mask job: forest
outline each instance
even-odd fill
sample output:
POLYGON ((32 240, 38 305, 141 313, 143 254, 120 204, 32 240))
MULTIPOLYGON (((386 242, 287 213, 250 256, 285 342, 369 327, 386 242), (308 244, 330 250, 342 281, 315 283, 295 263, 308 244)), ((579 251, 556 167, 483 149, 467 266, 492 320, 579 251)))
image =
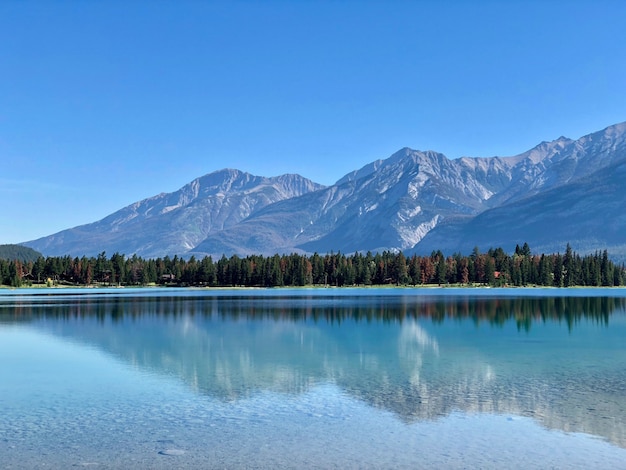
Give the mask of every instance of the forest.
POLYGON ((359 253, 348 255, 338 253, 305 255, 299 254, 264 256, 258 255, 222 257, 216 261, 211 257, 182 259, 178 256, 150 259, 116 253, 109 257, 103 252, 96 257, 39 257, 33 261, 0 259, 0 284, 13 287, 30 286, 147 286, 151 285, 172 286, 222 287, 353 286, 390 285, 406 286, 437 285, 533 286, 569 287, 574 286, 623 286, 626 278, 624 265, 615 265, 606 251, 580 256, 568 245, 563 254, 532 254, 527 243, 509 255, 501 248, 491 249, 482 254, 476 247, 468 257, 457 253, 447 257, 439 250, 428 256, 407 256, 401 252, 359 253))

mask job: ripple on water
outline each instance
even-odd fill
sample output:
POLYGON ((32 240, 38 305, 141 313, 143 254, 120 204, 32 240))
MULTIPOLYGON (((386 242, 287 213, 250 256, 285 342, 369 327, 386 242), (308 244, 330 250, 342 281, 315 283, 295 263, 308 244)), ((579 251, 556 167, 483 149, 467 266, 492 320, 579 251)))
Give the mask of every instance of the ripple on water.
POLYGON ((158 452, 160 455, 171 456, 180 456, 185 454, 185 451, 180 449, 166 449, 158 452))

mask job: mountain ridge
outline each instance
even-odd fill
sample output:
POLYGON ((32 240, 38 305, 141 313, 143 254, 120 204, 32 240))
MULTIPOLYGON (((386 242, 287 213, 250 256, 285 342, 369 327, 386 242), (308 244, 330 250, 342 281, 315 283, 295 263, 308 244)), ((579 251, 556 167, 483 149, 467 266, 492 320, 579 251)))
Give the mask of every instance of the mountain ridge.
POLYGON ((278 177, 260 177, 239 170, 223 169, 195 179, 175 192, 160 194, 131 204, 97 222, 62 231, 56 234, 25 243, 26 247, 40 246, 42 252, 55 255, 70 254, 95 254, 103 251, 135 254, 147 257, 157 257, 166 254, 182 254, 190 250, 214 230, 222 230, 244 219, 253 211, 268 204, 308 191, 324 187, 298 175, 282 175, 278 177))
MULTIPOLYGON (((375 251, 422 251, 446 234, 450 242, 443 245, 467 246, 462 241, 471 233, 483 246, 502 238, 498 225, 489 216, 492 210, 503 220, 503 227, 516 225, 530 217, 537 218, 536 230, 526 233, 531 239, 506 241, 507 245, 540 240, 550 227, 550 222, 559 216, 543 196, 561 188, 569 195, 585 198, 575 189, 578 182, 591 195, 604 180, 613 182, 603 197, 622 201, 626 196, 610 173, 598 173, 597 181, 589 178, 601 170, 626 160, 626 125, 626 121, 574 140, 565 137, 543 142, 514 157, 465 157, 450 159, 435 150, 420 151, 404 147, 387 158, 377 160, 346 174, 331 186, 320 185, 299 175, 283 175, 267 178, 232 169, 223 169, 200 177, 172 193, 164 193, 136 202, 96 222, 70 229, 24 244, 47 254, 91 254, 105 250, 145 256, 248 254, 375 251), (484 234, 480 236, 472 220, 482 221, 484 234), (515 217, 506 215, 506 210, 511 210, 515 217)), ((615 205, 608 205, 594 197, 595 205, 611 209, 601 215, 621 223, 621 214, 615 205)), ((576 243, 576 230, 555 240, 556 244, 576 243)), ((600 223, 589 207, 577 204, 591 223, 600 223)), ((576 249, 583 254, 587 251, 583 243, 576 249)), ((604 246, 600 234, 596 246, 604 246)))

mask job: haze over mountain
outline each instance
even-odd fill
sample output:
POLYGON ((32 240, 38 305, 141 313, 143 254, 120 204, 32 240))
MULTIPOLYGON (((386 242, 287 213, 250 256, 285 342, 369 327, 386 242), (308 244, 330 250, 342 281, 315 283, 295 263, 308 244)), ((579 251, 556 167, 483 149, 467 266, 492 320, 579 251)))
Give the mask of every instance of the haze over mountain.
POLYGON ((535 251, 563 251, 568 242, 579 254, 606 248, 616 258, 626 258, 626 245, 621 236, 626 230, 626 217, 623 212, 626 202, 626 123, 621 123, 575 140, 561 137, 551 142, 543 142, 518 156, 450 159, 435 151, 418 151, 404 148, 385 160, 378 160, 348 174, 327 188, 295 174, 263 179, 235 170, 221 170, 198 179, 174 193, 160 195, 135 203, 97 222, 67 230, 24 244, 49 255, 93 255, 103 251, 154 257, 168 255, 211 255, 334 252, 397 250, 424 253, 439 249, 450 255, 453 251, 469 252, 476 246, 483 250, 500 245, 508 251, 527 241, 535 251))

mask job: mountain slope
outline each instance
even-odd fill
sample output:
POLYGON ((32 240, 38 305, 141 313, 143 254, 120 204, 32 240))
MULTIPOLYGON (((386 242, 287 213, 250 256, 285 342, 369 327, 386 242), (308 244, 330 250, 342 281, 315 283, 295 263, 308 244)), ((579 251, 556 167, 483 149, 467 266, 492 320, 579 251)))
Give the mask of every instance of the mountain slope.
MULTIPOLYGON (((241 254, 287 252, 293 251, 314 252, 371 250, 400 249, 412 247, 443 217, 456 214, 474 214, 479 212, 485 202, 503 183, 495 177, 493 181, 484 177, 484 168, 454 161, 434 152, 420 152, 405 148, 383 161, 376 162, 346 176, 333 186, 267 207, 232 228, 211 235, 192 251, 216 255, 222 252, 233 252, 241 254)), ((506 181, 506 165, 495 164, 491 170, 506 181)))
MULTIPOLYGON (((447 226, 446 239, 438 238, 436 242, 446 246, 461 246, 467 237, 462 224, 489 209, 515 203, 563 186, 590 175, 598 169, 611 165, 626 158, 626 122, 575 140, 562 137, 552 142, 545 142, 515 157, 469 158, 451 160, 435 152, 421 152, 405 148, 385 160, 378 160, 346 175, 331 187, 266 207, 241 223, 221 232, 212 234, 192 251, 205 254, 236 253, 241 254, 299 252, 410 250, 415 247, 423 251, 434 247, 433 243, 422 243, 422 239, 442 222, 447 226), (456 230, 452 228, 455 223, 460 224, 456 230)), ((547 219, 541 219, 541 209, 533 208, 542 225, 548 224, 555 214, 550 212, 547 219)), ((515 227, 515 220, 507 219, 506 223, 515 227)), ((539 228, 527 236, 536 238, 539 228)), ((516 217, 526 218, 525 213, 517 212, 516 217)), ((500 243, 508 246, 507 240, 503 239, 500 243)))
POLYGON ((40 253, 30 248, 21 245, 11 244, 0 245, 0 259, 12 261, 17 260, 24 262, 35 261, 42 256, 40 253))
POLYGON ((519 242, 527 242, 536 250, 559 251, 569 242, 581 253, 610 246, 620 251, 619 235, 626 227, 619 204, 623 199, 624 182, 614 176, 622 173, 622 162, 626 161, 626 123, 621 123, 575 140, 562 137, 551 142, 543 142, 520 155, 507 157, 449 159, 438 152, 402 149, 386 159, 375 161, 346 175, 331 186, 325 188, 297 175, 264 178, 233 170, 222 170, 198 179, 174 193, 158 195, 127 207, 98 222, 68 230, 24 244, 49 255, 72 254, 96 254, 103 251, 154 257, 167 255, 237 255, 306 252, 402 250, 428 252, 433 249, 469 251, 474 247, 504 246, 509 249, 519 242), (610 225, 612 232, 597 230, 610 225))
POLYGON ((261 208, 273 203, 324 187, 298 175, 286 175, 270 178, 256 176, 236 170, 225 169, 204 176, 193 181, 174 193, 161 194, 132 204, 97 222, 67 230, 25 244, 49 255, 94 255, 104 251, 130 254, 135 253, 144 257, 155 257, 185 253, 211 233, 233 226, 261 208))
POLYGON ((589 175, 598 170, 626 158, 626 123, 621 123, 609 127, 601 131, 587 135, 577 140, 573 140, 563 137, 551 142, 543 142, 534 148, 520 155, 509 159, 517 163, 512 169, 510 185, 493 199, 492 207, 531 196, 589 175))
POLYGON ((559 187, 516 202, 486 211, 473 218, 459 219, 440 225, 429 233, 415 249, 420 253, 429 253, 434 249, 440 249, 445 253, 451 254, 455 252, 468 253, 477 245, 483 252, 492 247, 501 247, 510 252, 514 247, 528 241, 535 252, 564 252, 567 242, 580 254, 607 249, 615 259, 626 260, 626 210, 626 158, 620 162, 604 168, 587 177, 581 178, 559 187))

